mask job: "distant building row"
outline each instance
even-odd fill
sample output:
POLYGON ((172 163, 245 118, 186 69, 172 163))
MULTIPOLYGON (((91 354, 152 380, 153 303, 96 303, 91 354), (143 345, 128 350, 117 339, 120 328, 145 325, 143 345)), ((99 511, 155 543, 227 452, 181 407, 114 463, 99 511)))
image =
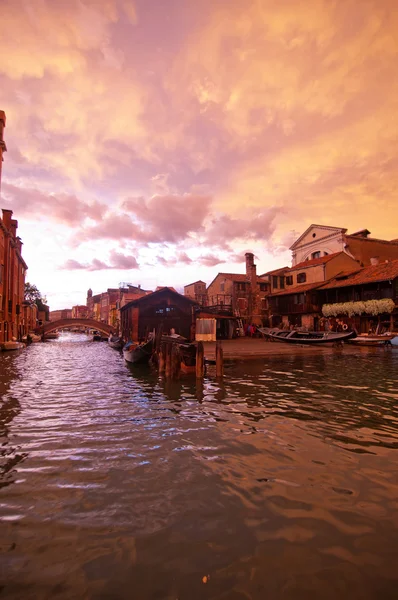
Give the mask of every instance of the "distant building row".
POLYGON ((197 339, 209 332, 220 338, 230 338, 243 331, 248 324, 319 329, 324 327, 326 312, 331 322, 338 316, 361 332, 367 331, 376 320, 389 329, 398 331, 398 240, 380 240, 371 238, 368 229, 349 235, 346 229, 312 224, 292 246, 292 265, 258 275, 252 253, 246 253, 246 273, 218 273, 207 288, 204 281, 197 281, 184 287, 184 297, 172 288, 158 288, 153 293, 138 286, 126 285, 95 295, 89 289, 86 305, 73 307, 72 317, 88 317, 113 326, 127 339, 142 339, 155 327, 162 326, 164 331, 173 330, 191 339, 196 335, 197 339))

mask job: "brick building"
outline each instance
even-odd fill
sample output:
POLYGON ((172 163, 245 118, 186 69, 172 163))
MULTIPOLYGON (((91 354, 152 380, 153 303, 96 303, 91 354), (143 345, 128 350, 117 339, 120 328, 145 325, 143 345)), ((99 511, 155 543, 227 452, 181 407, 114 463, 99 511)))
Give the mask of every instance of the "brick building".
POLYGON ((87 293, 87 302, 88 317, 108 324, 118 330, 120 326, 120 308, 133 300, 143 297, 151 292, 142 289, 140 285, 136 286, 128 284, 122 285, 118 288, 108 288, 106 292, 94 295, 90 288, 87 293))
POLYGON ((62 319, 68 319, 72 318, 72 309, 62 309, 58 310, 50 311, 49 315, 49 319, 50 321, 54 321, 62 319))
POLYGON ((207 300, 206 283, 200 280, 199 280, 191 284, 184 286, 184 296, 188 297, 191 299, 196 301, 199 305, 203 306, 207 306, 207 300))
POLYGON ((86 305, 77 305, 72 307, 72 319, 87 318, 88 318, 88 309, 86 305))
POLYGON ((255 323, 260 324, 267 311, 267 302, 266 297, 269 290, 269 283, 266 277, 257 275, 254 261, 254 257, 252 253, 246 253, 246 274, 224 273, 219 273, 207 288, 207 297, 208 309, 225 313, 227 310, 231 316, 239 316, 247 323, 255 323))
MULTIPOLYGON (((17 235, 18 221, 12 218, 13 211, 4 209, 0 218, 0 342, 12 340, 12 338, 19 339, 26 333, 22 308, 24 297, 25 274, 28 267, 22 257, 22 241, 17 235)), ((6 150, 6 145, 4 141, 4 130, 6 122, 5 112, 0 111, 0 193, 1 191, 1 174, 3 154, 6 150)))

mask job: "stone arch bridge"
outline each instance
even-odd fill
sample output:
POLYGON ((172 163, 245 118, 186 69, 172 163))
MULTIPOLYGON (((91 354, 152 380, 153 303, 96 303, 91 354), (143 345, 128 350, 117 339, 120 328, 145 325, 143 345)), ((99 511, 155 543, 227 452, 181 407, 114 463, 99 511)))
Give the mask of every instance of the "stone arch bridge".
POLYGON ((89 329, 93 329, 101 332, 107 335, 114 333, 115 329, 111 326, 105 323, 100 322, 93 319, 77 318, 73 319, 61 319, 54 321, 46 322, 42 325, 36 328, 36 333, 41 335, 46 334, 52 332, 56 330, 69 328, 74 327, 83 327, 89 329))

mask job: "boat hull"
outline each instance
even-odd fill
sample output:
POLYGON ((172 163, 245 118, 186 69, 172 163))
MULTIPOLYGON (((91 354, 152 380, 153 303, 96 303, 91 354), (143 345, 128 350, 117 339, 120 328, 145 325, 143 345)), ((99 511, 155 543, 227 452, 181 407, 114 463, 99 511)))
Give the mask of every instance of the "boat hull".
POLYGON ((26 345, 24 343, 16 341, 8 341, 6 342, 0 343, 0 351, 15 351, 19 350, 24 349, 26 345))
POLYGON ((125 360, 130 364, 147 364, 152 356, 153 346, 153 339, 143 344, 133 344, 135 343, 126 344, 123 349, 123 355, 125 360))
POLYGON ((108 341, 109 346, 115 349, 119 350, 123 348, 123 342, 122 338, 109 336, 108 341))
POLYGON ((316 345, 328 343, 335 343, 348 340, 355 337, 355 332, 316 332, 312 331, 306 332, 292 331, 267 328, 257 328, 267 338, 277 341, 294 344, 301 344, 316 345))
POLYGON ((374 335, 370 335, 368 336, 359 336, 353 339, 349 340, 349 342, 358 346, 383 346, 390 345, 395 336, 393 335, 382 335, 378 336, 374 335))

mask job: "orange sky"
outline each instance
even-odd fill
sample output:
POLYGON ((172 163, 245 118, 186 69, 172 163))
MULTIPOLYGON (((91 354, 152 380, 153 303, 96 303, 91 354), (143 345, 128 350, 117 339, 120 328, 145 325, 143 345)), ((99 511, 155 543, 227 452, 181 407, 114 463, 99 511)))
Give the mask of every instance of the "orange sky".
POLYGON ((97 292, 126 280, 150 289, 163 283, 179 287, 199 278, 209 282, 218 271, 244 271, 242 252, 255 251, 259 272, 288 263, 288 245, 312 222, 355 229, 368 228, 375 237, 398 238, 397 163, 398 113, 398 9, 394 1, 322 0, 167 0, 1 0, 2 55, 0 61, 0 108, 7 112, 6 142, 8 147, 3 168, 2 207, 13 208, 25 244, 24 256, 29 266, 28 278, 48 295, 52 309, 84 301, 88 286, 97 292))

